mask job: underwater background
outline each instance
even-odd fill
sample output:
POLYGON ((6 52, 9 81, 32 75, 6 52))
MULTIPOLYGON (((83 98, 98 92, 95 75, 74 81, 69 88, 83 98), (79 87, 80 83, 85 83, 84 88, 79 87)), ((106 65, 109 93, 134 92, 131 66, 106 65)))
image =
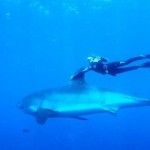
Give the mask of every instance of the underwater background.
MULTIPOLYGON (((86 58, 91 55, 97 55, 109 58, 110 61, 123 60, 136 56, 150 53, 150 2, 147 0, 0 0, 0 103, 0 150, 98 150, 150 150, 150 107, 142 107, 122 110, 115 116, 108 114, 98 114, 88 116, 89 121, 83 121, 72 119, 50 119, 42 126, 37 124, 34 118, 24 113, 16 107, 17 102, 25 96, 36 91, 52 87, 62 86, 67 84, 72 74, 81 67, 88 64, 86 58)), ((105 87, 118 91, 141 97, 150 98, 150 69, 146 68, 121 74, 115 77, 107 75, 103 75, 93 72, 86 73, 86 79, 88 83, 96 86, 105 87)))

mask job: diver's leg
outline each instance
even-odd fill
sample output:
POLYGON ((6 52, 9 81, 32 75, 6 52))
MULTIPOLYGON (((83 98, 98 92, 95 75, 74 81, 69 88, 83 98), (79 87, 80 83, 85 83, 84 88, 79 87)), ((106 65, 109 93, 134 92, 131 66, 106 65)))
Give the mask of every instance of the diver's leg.
POLYGON ((146 62, 140 65, 141 68, 150 68, 150 61, 148 62, 146 62))
POLYGON ((136 70, 142 67, 140 66, 130 66, 132 67, 121 68, 117 68, 115 74, 118 74, 130 71, 136 70))
POLYGON ((118 62, 117 67, 119 67, 124 66, 129 64, 133 62, 145 59, 150 59, 150 54, 146 55, 142 55, 135 57, 129 59, 125 61, 120 61, 120 65, 118 62))
POLYGON ((149 61, 145 63, 142 63, 144 64, 134 66, 128 67, 123 68, 117 67, 113 69, 111 69, 111 72, 110 70, 108 74, 115 75, 120 73, 124 73, 124 72, 136 70, 140 68, 150 68, 150 61, 149 61))

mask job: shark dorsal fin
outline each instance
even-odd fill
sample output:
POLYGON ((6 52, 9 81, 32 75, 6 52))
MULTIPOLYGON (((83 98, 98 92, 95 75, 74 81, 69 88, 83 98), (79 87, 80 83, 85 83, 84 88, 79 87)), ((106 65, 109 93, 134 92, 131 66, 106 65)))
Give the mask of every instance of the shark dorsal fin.
POLYGON ((79 86, 77 85, 82 85, 86 84, 85 79, 85 73, 83 72, 77 72, 77 73, 72 76, 71 75, 70 84, 72 85, 76 85, 79 86))

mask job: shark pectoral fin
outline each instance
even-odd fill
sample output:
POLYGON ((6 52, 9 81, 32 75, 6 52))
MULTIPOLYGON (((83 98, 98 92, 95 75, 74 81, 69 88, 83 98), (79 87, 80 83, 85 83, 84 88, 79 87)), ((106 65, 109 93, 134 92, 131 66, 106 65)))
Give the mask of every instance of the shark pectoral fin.
POLYGON ((36 117, 36 119, 37 123, 42 124, 44 124, 48 118, 48 117, 42 114, 38 114, 36 117))
POLYGON ((69 117, 71 118, 81 120, 89 120, 87 118, 76 116, 72 116, 74 117, 69 117))
POLYGON ((44 124, 48 118, 49 116, 53 116, 58 112, 48 109, 44 109, 40 108, 39 111, 36 116, 36 121, 40 124, 44 124))
POLYGON ((44 124, 48 118, 47 113, 46 115, 46 111, 41 108, 40 107, 36 115, 36 119, 37 123, 42 124, 44 124))

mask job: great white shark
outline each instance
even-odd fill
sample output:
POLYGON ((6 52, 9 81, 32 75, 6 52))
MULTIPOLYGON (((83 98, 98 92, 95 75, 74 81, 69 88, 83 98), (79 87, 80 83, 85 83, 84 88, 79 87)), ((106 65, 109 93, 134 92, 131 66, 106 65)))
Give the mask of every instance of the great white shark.
POLYGON ((65 86, 58 88, 53 88, 41 91, 27 96, 22 99, 17 105, 20 108, 26 113, 32 115, 36 118, 37 123, 42 124, 44 124, 48 118, 55 118, 62 117, 73 118, 77 119, 86 120, 86 118, 82 116, 91 114, 100 113, 109 113, 113 114, 117 113, 119 109, 124 108, 134 107, 141 106, 146 106, 150 105, 150 100, 148 99, 141 98, 128 95, 122 93, 116 92, 110 90, 104 89, 94 86, 87 84, 84 79, 84 75, 76 79, 70 81, 70 83, 65 86))

